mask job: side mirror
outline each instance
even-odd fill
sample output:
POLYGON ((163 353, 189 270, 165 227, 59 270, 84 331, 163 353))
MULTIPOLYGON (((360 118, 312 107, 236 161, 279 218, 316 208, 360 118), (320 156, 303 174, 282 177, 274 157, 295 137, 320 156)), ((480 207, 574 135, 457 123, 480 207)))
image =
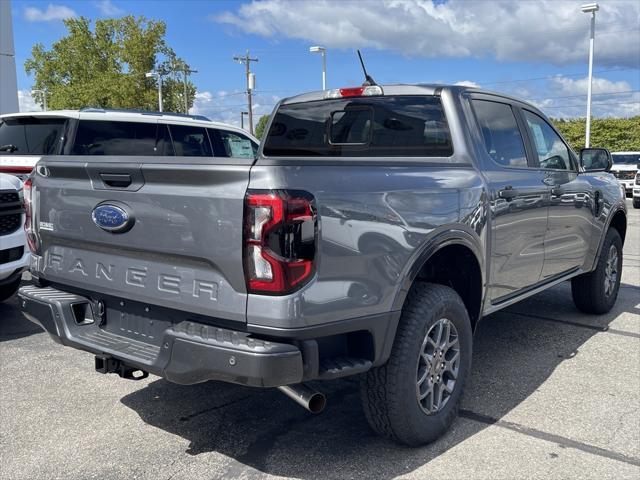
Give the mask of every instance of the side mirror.
POLYGON ((605 171, 609 172, 613 164, 611 154, 607 149, 601 148, 585 148, 580 150, 580 164, 586 172, 605 171))

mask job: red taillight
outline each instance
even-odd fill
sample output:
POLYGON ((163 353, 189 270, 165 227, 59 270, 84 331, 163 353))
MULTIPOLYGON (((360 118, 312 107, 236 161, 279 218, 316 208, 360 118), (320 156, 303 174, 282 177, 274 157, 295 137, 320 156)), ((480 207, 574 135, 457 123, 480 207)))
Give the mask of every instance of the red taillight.
POLYGON ((249 191, 245 198, 244 225, 244 268, 248 291, 252 293, 285 294, 293 292, 310 280, 315 270, 315 254, 317 233, 316 214, 312 196, 306 192, 292 191, 249 191))
POLYGON ((0 165, 0 173, 19 174, 27 174, 31 173, 34 167, 32 166, 5 165, 0 165))
POLYGON ((343 98, 349 97, 372 96, 378 96, 385 95, 381 87, 377 85, 369 85, 366 86, 343 88, 328 90, 325 93, 324 97, 328 99, 343 98))
POLYGON ((364 87, 355 87, 353 88, 340 88, 339 90, 341 98, 342 97, 348 97, 361 96, 364 91, 364 87))
POLYGON ((38 242, 33 227, 33 215, 32 192, 32 179, 28 178, 23 185, 23 202, 25 213, 25 222, 24 227, 27 239, 28 247, 32 253, 37 253, 38 247, 38 242))

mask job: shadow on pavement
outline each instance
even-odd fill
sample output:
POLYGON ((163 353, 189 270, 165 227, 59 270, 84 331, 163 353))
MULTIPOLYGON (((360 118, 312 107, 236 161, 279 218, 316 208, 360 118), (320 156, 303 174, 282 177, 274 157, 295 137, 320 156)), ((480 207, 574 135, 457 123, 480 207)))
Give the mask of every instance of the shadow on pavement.
POLYGON ((40 327, 25 319, 22 315, 19 308, 17 294, 10 299, 0 304, 0 342, 14 340, 32 335, 38 333, 44 332, 40 327))
POLYGON ((234 459, 225 476, 233 477, 241 474, 245 465, 269 474, 307 479, 324 478, 391 478, 413 471, 488 426, 481 421, 469 421, 475 417, 500 419, 539 388, 563 360, 580 354, 580 347, 595 334, 606 329, 620 313, 636 308, 638 287, 624 285, 614 311, 602 316, 585 316, 576 311, 571 300, 569 284, 563 284, 484 319, 475 336, 473 372, 463 400, 462 415, 443 438, 431 445, 416 449, 405 448, 378 437, 369 429, 359 403, 357 378, 318 384, 327 394, 328 406, 323 414, 315 416, 303 410, 275 390, 258 390, 215 382, 191 386, 181 386, 158 380, 122 399, 123 404, 137 412, 146 423, 180 436, 190 441, 187 453, 194 455, 213 450, 234 459))

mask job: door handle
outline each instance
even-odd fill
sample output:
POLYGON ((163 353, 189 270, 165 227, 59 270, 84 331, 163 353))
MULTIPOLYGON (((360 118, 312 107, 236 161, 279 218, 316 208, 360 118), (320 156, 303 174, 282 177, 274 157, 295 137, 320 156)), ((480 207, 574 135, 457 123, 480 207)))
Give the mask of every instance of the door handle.
POLYGON ((505 186, 504 188, 498 191, 498 196, 503 199, 509 201, 518 196, 518 191, 512 188, 514 187, 511 186, 505 186))
POLYGON ((130 186, 132 182, 131 175, 127 174, 119 174, 101 173, 100 176, 101 179, 106 186, 114 188, 126 188, 130 186))

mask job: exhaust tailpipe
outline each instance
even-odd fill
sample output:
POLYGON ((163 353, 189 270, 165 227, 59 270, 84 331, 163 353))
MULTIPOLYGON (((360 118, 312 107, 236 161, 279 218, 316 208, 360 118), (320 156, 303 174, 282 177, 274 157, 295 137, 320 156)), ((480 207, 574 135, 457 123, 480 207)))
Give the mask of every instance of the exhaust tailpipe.
POLYGON ((312 413, 317 414, 323 411, 326 405, 326 399, 325 395, 303 384, 296 384, 298 385, 284 386, 277 387, 281 392, 312 413))

